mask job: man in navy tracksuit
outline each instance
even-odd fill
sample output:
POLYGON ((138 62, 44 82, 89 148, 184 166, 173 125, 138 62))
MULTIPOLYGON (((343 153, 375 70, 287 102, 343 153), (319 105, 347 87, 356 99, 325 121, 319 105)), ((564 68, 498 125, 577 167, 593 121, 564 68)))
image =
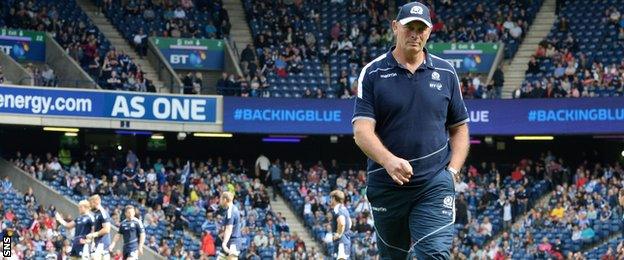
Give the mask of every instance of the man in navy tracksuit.
POLYGON ((469 147, 468 116, 461 94, 457 73, 450 63, 429 53, 425 47, 432 25, 428 8, 421 3, 413 2, 401 6, 397 19, 392 22, 392 28, 396 38, 396 45, 388 52, 368 63, 360 72, 353 124, 356 143, 369 158, 368 163, 367 197, 371 204, 381 259, 404 259, 413 254, 419 259, 449 259, 455 213, 454 204, 454 181, 467 156, 469 147))

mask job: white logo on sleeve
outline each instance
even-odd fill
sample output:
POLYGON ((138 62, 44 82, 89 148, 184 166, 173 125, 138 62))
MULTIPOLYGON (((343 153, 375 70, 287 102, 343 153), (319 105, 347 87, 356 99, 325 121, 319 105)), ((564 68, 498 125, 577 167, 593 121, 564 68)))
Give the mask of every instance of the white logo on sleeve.
POLYGON ((443 201, 443 207, 451 209, 454 209, 454 197, 452 196, 446 196, 443 201))
POLYGON ((388 78, 397 76, 397 73, 387 73, 389 74, 383 74, 379 76, 382 78, 388 78))
POLYGON ((372 210, 375 211, 382 212, 386 212, 387 210, 386 208, 382 207, 375 207, 371 206, 372 210))
POLYGON ((411 8, 410 12, 411 14, 422 15, 423 13, 423 8, 419 6, 415 6, 411 8))
POLYGON ((440 74, 438 72, 434 71, 431 75, 431 79, 436 81, 440 81, 440 74))

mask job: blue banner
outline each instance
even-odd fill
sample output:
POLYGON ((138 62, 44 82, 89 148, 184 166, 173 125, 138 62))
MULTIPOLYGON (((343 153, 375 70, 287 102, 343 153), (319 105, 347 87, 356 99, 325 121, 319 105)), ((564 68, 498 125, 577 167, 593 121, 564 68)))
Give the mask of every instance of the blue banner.
POLYGON ((0 86, 0 113, 47 116, 84 117, 100 119, 148 120, 168 122, 193 123, 216 123, 217 97, 161 95, 129 92, 74 90, 53 88, 0 86))
POLYGON ((288 134, 292 133, 305 134, 348 134, 353 131, 350 123, 353 113, 353 101, 320 99, 253 98, 224 97, 224 120, 223 129, 227 132, 260 133, 288 134))
MULTIPOLYGON (((624 134, 624 98, 614 98, 549 99, 495 100, 466 100, 466 105, 469 111, 471 135, 503 135, 550 134, 557 135, 580 134, 624 134)), ((224 97, 224 131, 231 132, 281 134, 352 134, 351 120, 353 113, 353 100, 282 99, 275 99, 224 97)))
POLYGON ((612 97, 614 98, 544 99, 488 100, 467 100, 466 104, 470 114, 470 133, 478 135, 514 135, 549 134, 558 135, 581 134, 619 134, 624 133, 624 98, 620 97, 612 97))

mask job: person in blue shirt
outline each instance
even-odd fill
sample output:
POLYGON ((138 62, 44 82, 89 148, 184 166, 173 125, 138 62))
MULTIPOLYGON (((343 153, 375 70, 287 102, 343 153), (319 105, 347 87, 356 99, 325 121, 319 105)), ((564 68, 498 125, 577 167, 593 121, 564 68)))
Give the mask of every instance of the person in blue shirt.
POLYGON ((119 232, 114 236, 113 240, 108 249, 112 252, 117 241, 123 236, 124 243, 122 252, 123 252, 123 260, 138 260, 139 256, 143 255, 143 248, 145 240, 145 230, 141 221, 135 217, 135 208, 131 205, 127 205, 125 208, 125 218, 120 225, 119 232))
POLYGON ((334 252, 334 257, 339 260, 344 259, 350 259, 351 243, 351 236, 350 232, 352 224, 349 211, 344 204, 346 200, 344 192, 339 190, 335 190, 330 193, 330 204, 331 212, 333 216, 332 221, 332 229, 334 232, 332 236, 333 241, 335 241, 334 252))
POLYGON ((234 194, 226 191, 221 194, 220 199, 220 205, 224 210, 225 215, 223 219, 224 233, 222 244, 222 252, 220 252, 221 258, 224 257, 229 260, 238 259, 242 245, 242 238, 241 234, 242 224, 241 215, 239 209, 233 204, 234 194))
POLYGON ((90 204, 87 200, 83 200, 79 202, 78 207, 80 216, 78 216, 74 221, 66 222, 60 214, 56 211, 55 217, 58 222, 64 227, 69 229, 74 228, 74 236, 72 240, 72 247, 70 253, 70 257, 73 259, 89 259, 90 255, 90 250, 89 245, 91 241, 87 239, 87 235, 93 232, 94 224, 94 217, 90 213, 90 204))
POLYGON ((92 250, 92 256, 93 260, 106 260, 110 259, 110 253, 109 248, 111 241, 111 237, 110 233, 111 227, 111 220, 110 216, 108 212, 101 204, 101 200, 99 195, 94 195, 89 198, 89 200, 93 214, 95 219, 94 228, 94 232, 90 233, 86 238, 94 239, 95 246, 92 250))
POLYGON ((2 190, 5 192, 7 192, 11 190, 12 188, 12 184, 8 177, 5 176, 5 177, 2 183, 2 190))
POLYGON ((364 66, 357 81, 358 91, 352 120, 355 142, 369 158, 367 170, 367 197, 371 205, 381 259, 404 259, 414 254, 419 259, 449 259, 455 215, 455 198, 454 183, 467 156, 469 148, 468 115, 461 93, 457 72, 452 64, 428 52, 425 47, 431 31, 432 24, 428 7, 418 2, 411 2, 402 6, 391 26, 397 43, 389 51, 364 66))

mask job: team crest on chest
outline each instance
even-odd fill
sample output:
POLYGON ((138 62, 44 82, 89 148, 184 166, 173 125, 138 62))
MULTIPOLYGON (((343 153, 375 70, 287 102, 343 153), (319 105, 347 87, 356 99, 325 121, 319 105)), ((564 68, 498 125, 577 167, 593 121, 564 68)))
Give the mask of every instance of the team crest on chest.
POLYGON ((434 80, 439 81, 440 79, 440 74, 438 72, 434 71, 431 75, 431 79, 434 80))

